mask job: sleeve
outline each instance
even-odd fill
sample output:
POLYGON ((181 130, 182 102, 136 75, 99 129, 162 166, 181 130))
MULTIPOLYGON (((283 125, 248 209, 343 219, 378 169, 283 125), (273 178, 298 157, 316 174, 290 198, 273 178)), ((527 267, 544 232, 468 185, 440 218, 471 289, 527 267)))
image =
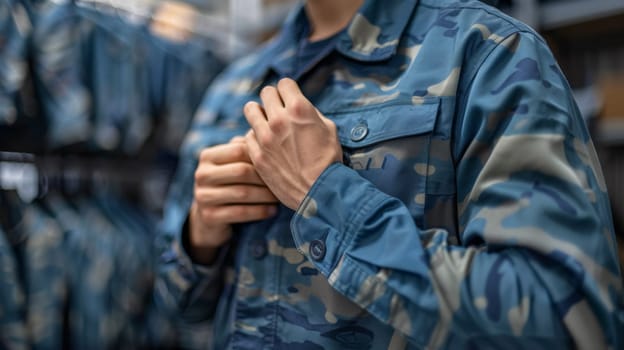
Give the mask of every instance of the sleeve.
POLYGON ((180 159, 164 208, 164 217, 160 227, 157 243, 159 272, 156 284, 155 298, 162 310, 189 322, 199 322, 211 319, 221 290, 222 276, 221 272, 228 249, 222 248, 215 263, 209 267, 197 265, 193 263, 184 248, 185 225, 193 198, 194 173, 198 163, 198 156, 202 149, 209 146, 226 143, 234 136, 244 134, 249 126, 218 119, 216 115, 219 107, 229 98, 228 89, 224 88, 231 77, 224 74, 211 86, 195 116, 190 130, 181 148, 180 159))
POLYGON ((290 224, 297 247, 328 279, 335 289, 382 321, 401 331, 411 343, 428 348, 548 348, 622 348, 622 284, 606 190, 593 147, 567 85, 546 45, 533 34, 524 32, 510 35, 493 49, 459 91, 453 142, 455 159, 460 245, 449 245, 449 232, 443 229, 420 229, 402 202, 388 195, 343 164, 333 164, 322 173, 302 203, 290 224))
POLYGON ((48 129, 46 133, 49 146, 59 148, 87 141, 92 134, 91 130, 93 126, 90 117, 90 101, 92 97, 84 81, 80 58, 81 50, 81 35, 79 18, 72 8, 73 4, 67 3, 62 4, 50 2, 38 10, 35 18, 36 24, 31 37, 32 45, 33 68, 37 97, 41 104, 41 109, 47 120, 48 129))

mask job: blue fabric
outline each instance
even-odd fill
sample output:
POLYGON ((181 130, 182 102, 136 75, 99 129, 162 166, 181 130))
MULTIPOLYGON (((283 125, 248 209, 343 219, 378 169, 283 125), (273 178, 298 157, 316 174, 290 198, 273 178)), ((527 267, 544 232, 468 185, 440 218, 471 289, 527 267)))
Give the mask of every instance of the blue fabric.
POLYGON ((80 25, 76 30, 80 35, 80 44, 78 48, 81 56, 85 86, 91 94, 91 106, 90 111, 93 127, 91 143, 95 150, 120 152, 132 155, 137 154, 152 131, 153 123, 149 102, 148 87, 149 82, 146 67, 146 50, 141 34, 141 27, 130 23, 108 13, 85 7, 81 7, 76 10, 79 17, 80 25))
POLYGON ((131 348, 174 348, 178 346, 178 337, 173 324, 155 305, 152 299, 155 273, 153 246, 154 218, 110 193, 96 195, 92 198, 80 197, 64 197, 54 191, 30 204, 23 203, 11 192, 1 191, 0 199, 3 209, 13 209, 14 217, 8 219, 3 212, 0 230, 0 259, 2 263, 0 287, 0 347, 10 349, 104 349, 131 348))
POLYGON ((37 86, 48 127, 47 136, 49 147, 56 148, 79 144, 86 150, 134 155, 139 154, 151 135, 157 134, 159 146, 169 153, 175 153, 188 129, 192 117, 208 85, 222 67, 222 63, 213 55, 210 43, 198 38, 192 38, 185 42, 173 43, 151 34, 147 29, 147 22, 132 23, 112 13, 70 3, 52 4, 38 14, 33 40, 37 86))
POLYGON ((78 145, 82 150, 138 155, 145 146, 150 136, 156 135, 160 148, 172 155, 176 152, 190 124, 191 119, 208 85, 222 67, 222 63, 213 55, 211 43, 196 37, 180 43, 169 42, 150 33, 147 28, 148 22, 131 23, 113 13, 71 3, 50 3, 36 11, 36 23, 32 41, 37 91, 47 127, 47 147, 54 149, 78 145))
POLYGON ((544 41, 530 28, 477 1, 389 1, 367 0, 330 53, 306 74, 296 77, 298 36, 305 21, 302 7, 291 16, 278 37, 259 51, 231 66, 212 86, 181 149, 182 156, 161 229, 171 244, 162 256, 157 301, 190 322, 213 322, 213 348, 336 348, 622 348, 624 344, 620 329, 624 328, 623 288, 607 194, 594 149, 569 87, 544 41), (316 107, 336 124, 346 163, 330 165, 319 178, 296 213, 284 208, 271 220, 235 226, 234 238, 222 259, 208 269, 193 264, 184 250, 182 233, 192 199, 193 177, 200 151, 249 130, 241 109, 247 101, 257 101, 260 88, 276 83, 281 76, 293 76, 316 107), (268 254, 252 254, 265 246, 268 254))
POLYGON ((310 26, 307 20, 306 20, 299 36, 299 41, 300 43, 297 49, 296 56, 296 61, 295 68, 292 74, 293 77, 300 77, 306 73, 321 60, 326 57, 329 52, 334 49, 337 42, 342 32, 338 33, 326 38, 312 42, 308 38, 310 34, 310 26))
POLYGON ((32 42, 33 74, 37 89, 37 97, 41 108, 41 112, 46 121, 46 147, 52 149, 87 141, 90 136, 91 126, 89 110, 90 96, 89 92, 82 81, 82 72, 81 67, 78 63, 80 59, 78 26, 80 22, 71 3, 60 4, 50 3, 35 12, 32 42))
POLYGON ((159 121, 163 131, 159 141, 159 147, 171 154, 176 154, 184 137, 190 126, 191 121, 210 83, 223 68, 223 64, 213 53, 211 43, 201 38, 193 37, 186 41, 176 42, 162 38, 146 30, 143 38, 146 42, 149 71, 151 108, 155 116, 159 121))
POLYGON ((32 26, 27 12, 21 1, 9 0, 4 0, 0 2, 0 33, 2 33, 2 39, 0 43, 0 126, 13 125, 17 120, 19 116, 19 112, 16 106, 16 100, 20 89, 23 85, 27 70, 27 63, 26 52, 28 40, 31 34, 32 26))
POLYGON ((4 211, 0 215, 0 248, 0 310, 2 310, 0 317, 0 347, 4 349, 27 349, 28 342, 25 324, 25 309, 26 309, 23 286, 20 279, 21 274, 15 253, 15 246, 18 242, 17 237, 13 234, 17 225, 19 225, 19 218, 8 216, 13 216, 12 209, 5 193, 0 193, 0 204, 4 211), (4 231, 5 226, 11 231, 4 231))
MULTIPOLYGON (((142 167, 171 167, 171 160, 189 126, 190 121, 209 83, 222 66, 212 53, 210 43, 193 38, 189 42, 174 44, 149 35, 144 24, 131 24, 110 13, 62 2, 29 2, 25 12, 32 17, 33 28, 18 33, 19 3, 0 2, 0 26, 9 39, 0 44, 0 148, 22 152, 51 153, 58 156, 59 164, 45 178, 44 187, 48 192, 32 203, 24 203, 11 192, 0 190, 0 349, 72 349, 179 348, 185 340, 172 321, 153 302, 155 269, 153 248, 156 217, 135 202, 149 199, 150 209, 158 209, 162 201, 152 190, 153 173, 142 167), (140 187, 130 189, 122 175, 98 172, 98 166, 125 157, 137 159, 136 177, 148 173, 140 187), (37 100, 24 102, 37 116, 23 114, 14 99, 23 82, 20 69, 31 65, 37 100), (69 155, 71 165, 74 153, 87 154, 86 161, 97 169, 78 170, 60 163, 61 155, 69 155), (110 177, 85 179, 80 176, 88 172, 110 177), (17 109, 17 114, 5 113, 5 107, 17 109), (25 56, 31 56, 32 62, 25 62, 25 56), (146 193, 150 198, 135 198, 146 193)), ((159 187, 167 187, 167 177, 159 187)))

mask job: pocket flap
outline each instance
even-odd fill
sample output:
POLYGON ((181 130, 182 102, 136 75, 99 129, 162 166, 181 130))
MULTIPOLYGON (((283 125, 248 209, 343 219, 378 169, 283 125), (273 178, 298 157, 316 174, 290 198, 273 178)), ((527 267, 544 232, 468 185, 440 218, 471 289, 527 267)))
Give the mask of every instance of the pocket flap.
POLYGON ((361 109, 336 112, 327 114, 337 125, 339 138, 342 145, 347 147, 354 148, 370 145, 378 142, 407 136, 431 133, 434 129, 439 107, 439 99, 433 99, 417 105, 411 104, 398 104, 367 106, 361 109))

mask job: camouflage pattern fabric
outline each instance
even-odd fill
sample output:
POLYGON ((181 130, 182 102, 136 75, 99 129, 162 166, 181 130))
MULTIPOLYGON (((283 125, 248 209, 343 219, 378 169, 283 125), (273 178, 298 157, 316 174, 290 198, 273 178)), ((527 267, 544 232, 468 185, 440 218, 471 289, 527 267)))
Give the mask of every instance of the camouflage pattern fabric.
POLYGON ((76 199, 70 204, 57 194, 51 194, 31 204, 22 204, 14 192, 2 191, 0 197, 2 207, 0 239, 0 349, 138 349, 177 348, 179 340, 173 323, 155 307, 153 300, 154 270, 153 237, 135 227, 140 221, 134 212, 111 198, 87 199, 76 199), (105 216, 114 214, 112 206, 126 211, 125 216, 117 211, 114 222, 105 216))
POLYGON ((215 349, 251 348, 276 349, 552 348, 623 349, 624 316, 622 282, 606 189, 594 148, 567 83, 544 41, 530 28, 477 1, 425 0, 367 0, 330 53, 304 73, 294 75, 295 54, 305 14, 301 8, 290 17, 279 37, 253 55, 234 64, 213 85, 181 150, 182 157, 162 227, 171 244, 161 257, 161 272, 157 287, 159 302, 190 323, 212 322, 215 349), (225 142, 249 129, 241 110, 246 101, 257 100, 260 89, 286 76, 294 78, 317 108, 337 124, 346 164, 333 164, 320 176, 296 213, 284 208, 271 220, 236 226, 235 240, 223 249, 215 266, 194 266, 184 251, 183 227, 192 197, 193 175, 201 148, 225 142))
MULTIPOLYGON (((12 350, 23 349, 27 349, 27 340, 25 322, 25 300, 23 288, 19 278, 20 274, 19 267, 15 256, 14 245, 17 243, 12 231, 4 231, 1 227, 6 225, 8 220, 5 215, 8 211, 0 215, 0 222, 3 224, 0 228, 0 348, 12 350)), ((0 193, 0 203, 6 208, 5 198, 0 193)))
POLYGON ((5 126, 15 124, 19 116, 18 110, 16 109, 14 100, 17 96, 27 75, 26 48, 32 30, 32 26, 25 7, 21 1, 9 0, 2 0, 0 3, 0 33, 2 33, 2 40, 0 40, 0 126, 5 126))

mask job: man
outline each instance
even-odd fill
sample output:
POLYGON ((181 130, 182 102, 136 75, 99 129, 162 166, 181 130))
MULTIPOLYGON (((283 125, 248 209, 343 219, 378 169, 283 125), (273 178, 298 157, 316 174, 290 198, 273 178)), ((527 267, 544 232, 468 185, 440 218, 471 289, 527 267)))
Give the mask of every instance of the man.
POLYGON ((477 1, 419 0, 353 1, 309 0, 288 20, 279 37, 252 56, 233 65, 211 89, 182 150, 184 156, 166 215, 165 228, 175 239, 164 257, 159 299, 172 307, 187 321, 213 320, 215 348, 361 349, 448 348, 622 348, 622 284, 606 192, 593 147, 566 82, 542 39, 526 26, 477 1))

